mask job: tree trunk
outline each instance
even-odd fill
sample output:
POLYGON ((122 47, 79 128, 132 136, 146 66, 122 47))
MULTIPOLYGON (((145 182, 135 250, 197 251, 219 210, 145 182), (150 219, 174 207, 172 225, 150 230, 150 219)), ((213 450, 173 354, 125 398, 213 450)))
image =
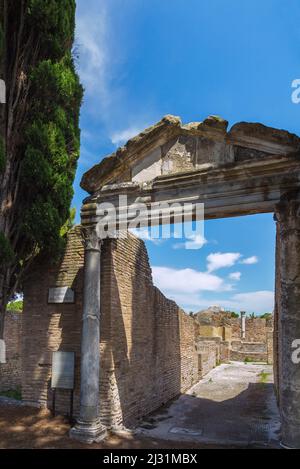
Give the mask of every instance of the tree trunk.
MULTIPOLYGON (((0 0, 0 10, 4 41, 0 67, 1 77, 6 83, 6 104, 1 104, 0 134, 4 142, 6 158, 4 170, 0 176, 0 231, 14 251, 18 239, 16 228, 16 212, 19 206, 15 203, 18 196, 18 178, 22 160, 20 156, 22 140, 22 130, 27 104, 28 85, 27 80, 28 60, 28 53, 33 54, 33 50, 24 34, 24 19, 26 4, 26 0, 0 0)), ((15 277, 18 266, 18 260, 0 263, 0 339, 3 338, 5 312, 11 293, 11 288, 15 283, 15 277)))
MULTIPOLYGON (((5 311, 7 303, 18 289, 23 276, 39 250, 43 250, 51 237, 53 244, 59 244, 59 230, 66 220, 71 199, 71 190, 79 148, 79 134, 78 121, 82 92, 75 69, 70 57, 74 36, 76 0, 53 0, 45 2, 29 2, 29 0, 0 0, 0 21, 3 26, 4 45, 0 57, 0 79, 4 79, 6 86, 6 105, 0 105, 0 136, 5 149, 5 157, 0 166, 0 338, 3 337, 5 311), (72 96, 66 96, 63 87, 60 92, 55 89, 51 97, 40 91, 41 99, 48 99, 53 114, 50 123, 57 125, 63 135, 65 145, 61 145, 61 140, 57 137, 57 147, 63 147, 63 154, 60 167, 55 162, 55 151, 49 143, 47 152, 42 144, 29 142, 28 131, 41 122, 41 116, 48 116, 47 107, 39 102, 39 90, 32 93, 30 72, 44 73, 40 64, 52 67, 52 78, 57 71, 63 76, 65 70, 72 73, 75 82, 72 96), (26 149, 34 147, 44 156, 44 163, 50 166, 49 187, 53 187, 53 192, 47 187, 43 192, 40 186, 34 187, 34 180, 29 177, 26 184, 26 167, 29 174, 33 172, 26 149), (35 219, 39 222, 40 212, 53 213, 51 226, 41 231, 44 240, 34 233, 39 232, 35 219), (52 108, 53 103, 57 108, 62 107, 66 115, 65 122, 72 121, 74 129, 60 121, 52 108), (61 182, 56 194, 54 188, 61 174, 68 176, 61 182), (59 65, 62 69, 56 69, 54 65, 59 65), (40 110, 36 104, 42 104, 40 110)), ((42 77, 39 82, 47 89, 42 77)), ((46 128, 44 121, 40 127, 46 128)), ((50 76, 49 83, 53 83, 50 76)))

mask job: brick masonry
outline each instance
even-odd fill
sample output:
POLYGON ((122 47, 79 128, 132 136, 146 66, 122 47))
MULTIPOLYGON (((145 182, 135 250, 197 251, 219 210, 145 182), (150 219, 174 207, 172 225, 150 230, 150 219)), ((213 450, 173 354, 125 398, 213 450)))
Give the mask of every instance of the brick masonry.
POLYGON ((18 312, 7 312, 5 320, 4 338, 6 346, 6 364, 0 364, 0 392, 4 392, 18 389, 21 385, 21 345, 22 323, 22 314, 18 312))
POLYGON ((232 318, 231 313, 221 312, 217 312, 211 309, 203 312, 197 313, 195 317, 199 323, 201 336, 206 336, 215 339, 219 338, 221 342, 220 346, 223 351, 222 361, 234 360, 243 361, 247 359, 255 361, 262 361, 273 364, 273 319, 251 318, 246 318, 245 323, 245 338, 242 339, 241 320, 238 318, 232 318))
MULTIPOLYGON (((211 343, 204 347, 200 365, 195 340, 199 333, 199 324, 191 317, 187 315, 172 301, 168 299, 153 285, 151 269, 144 243, 132 235, 126 239, 105 241, 102 249, 101 270, 101 340, 99 345, 101 365, 100 388, 101 416, 103 423, 109 427, 129 426, 189 388, 216 363, 216 345, 211 343)), ((51 407, 52 399, 51 382, 51 362, 52 352, 58 350, 75 352, 76 358, 74 413, 78 414, 79 409, 81 320, 84 253, 79 226, 70 232, 64 255, 59 263, 53 264, 48 260, 40 261, 28 277, 24 290, 22 391, 24 399, 28 404, 51 407), (47 304, 48 287, 70 286, 75 292, 75 304, 47 304)), ((58 413, 68 413, 69 403, 69 391, 57 390, 56 405, 58 413)))

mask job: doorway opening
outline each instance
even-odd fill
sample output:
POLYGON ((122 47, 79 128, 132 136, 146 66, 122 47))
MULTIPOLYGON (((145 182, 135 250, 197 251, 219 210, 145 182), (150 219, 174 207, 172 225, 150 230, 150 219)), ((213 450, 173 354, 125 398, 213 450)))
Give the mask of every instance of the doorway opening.
POLYGON ((275 446, 279 445, 280 420, 274 387, 273 358, 275 262, 275 224, 271 214, 205 221, 205 235, 201 242, 199 238, 178 240, 149 239, 142 233, 146 243, 153 274, 154 283, 166 296, 174 301, 197 323, 194 344, 198 357, 198 380, 176 399, 145 418, 138 430, 146 436, 168 440, 222 446, 275 446))

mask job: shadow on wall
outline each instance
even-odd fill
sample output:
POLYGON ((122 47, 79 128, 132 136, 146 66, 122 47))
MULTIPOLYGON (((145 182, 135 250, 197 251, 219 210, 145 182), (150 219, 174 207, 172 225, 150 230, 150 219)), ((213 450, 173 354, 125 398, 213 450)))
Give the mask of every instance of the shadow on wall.
MULTIPOLYGON (((108 240, 104 243, 101 261, 101 289, 100 392, 100 410, 103 423, 110 427, 132 424, 187 389, 198 380, 198 359, 195 347, 195 321, 184 313, 174 302, 165 298, 159 290, 153 286, 151 270, 144 242, 129 233, 128 239, 108 240)), ((22 386, 23 399, 30 405, 52 406, 51 375, 52 351, 75 351, 76 359, 74 404, 74 416, 78 416, 80 400, 80 351, 83 301, 83 277, 84 255, 80 226, 69 232, 67 247, 60 262, 52 265, 48 259, 38 262, 26 280, 24 291, 22 386), (48 304, 47 300, 49 287, 71 287, 75 292, 75 304, 48 304)), ((70 391, 58 390, 56 394, 57 413, 68 414, 70 405, 70 391)))
POLYGON ((132 236, 125 240, 106 241, 102 258, 103 274, 101 340, 101 412, 102 420, 112 427, 123 425, 128 427, 181 392, 181 366, 179 309, 175 303, 167 299, 154 287, 146 249, 143 242, 132 236))

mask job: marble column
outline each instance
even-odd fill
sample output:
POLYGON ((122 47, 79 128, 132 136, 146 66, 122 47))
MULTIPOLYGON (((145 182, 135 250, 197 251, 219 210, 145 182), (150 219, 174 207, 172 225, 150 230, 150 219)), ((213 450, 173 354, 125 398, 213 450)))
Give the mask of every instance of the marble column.
POLYGON ((300 353, 297 353, 297 343, 299 351, 300 337, 300 192, 295 191, 284 195, 275 208, 275 218, 277 222, 278 234, 277 238, 278 248, 278 266, 280 277, 276 296, 278 312, 278 350, 280 363, 279 374, 279 399, 282 428, 282 446, 288 448, 300 448, 300 358, 300 353))
POLYGON ((242 312, 240 313, 241 319, 241 339, 245 339, 246 337, 246 312, 242 312))
POLYGON ((75 426, 70 430, 70 436, 83 442, 88 443, 98 442, 104 439, 106 435, 106 430, 102 425, 99 418, 99 393, 100 345, 100 289, 101 243, 94 228, 84 228, 85 242, 84 288, 83 295, 83 314, 82 323, 81 356, 80 415, 75 426))

